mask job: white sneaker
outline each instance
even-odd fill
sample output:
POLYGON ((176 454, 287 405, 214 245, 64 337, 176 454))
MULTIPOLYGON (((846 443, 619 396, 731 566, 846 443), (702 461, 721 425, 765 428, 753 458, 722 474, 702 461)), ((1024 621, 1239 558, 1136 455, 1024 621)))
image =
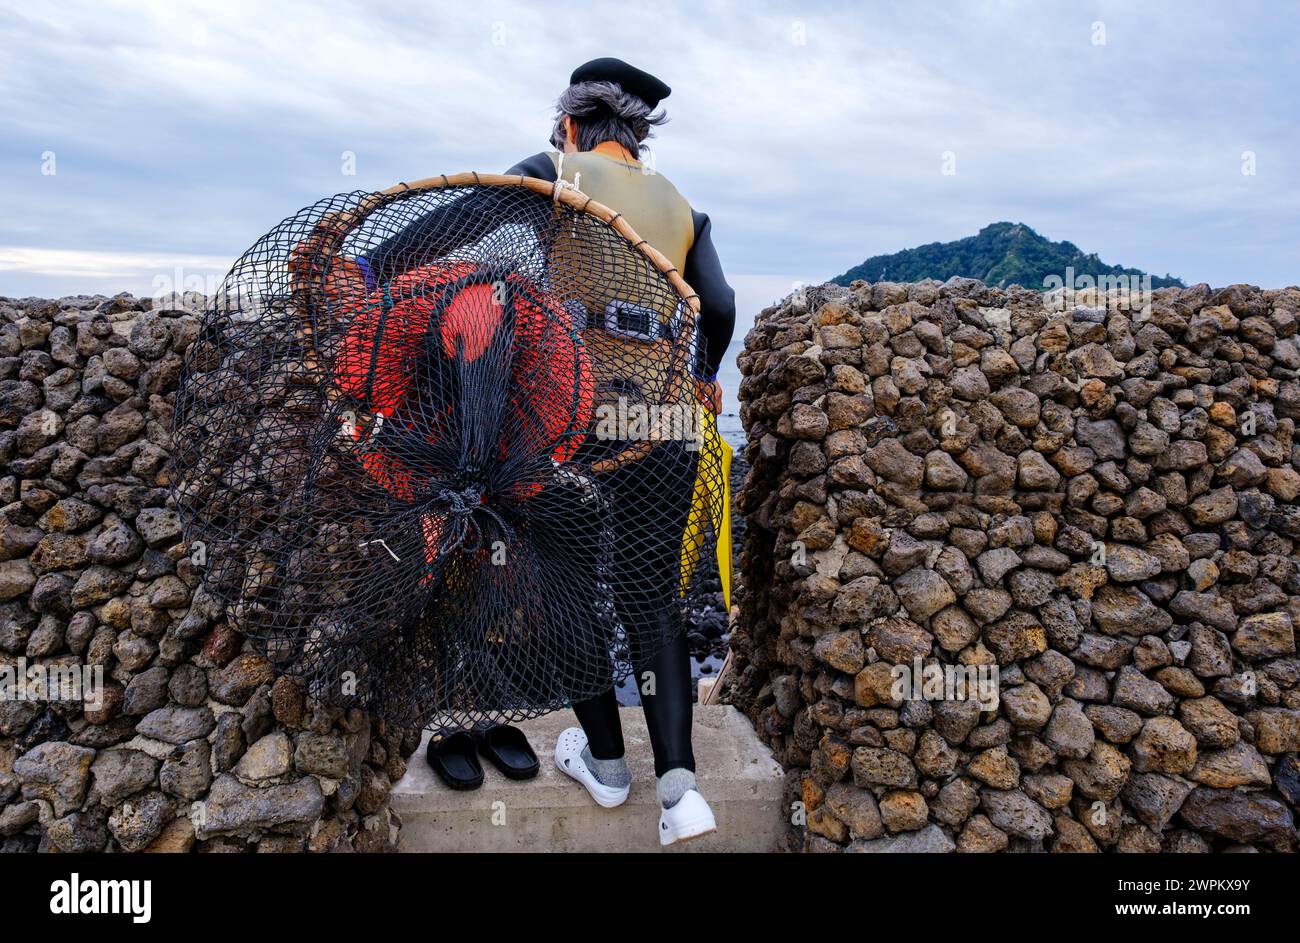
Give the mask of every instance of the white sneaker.
POLYGON ((716 823, 710 807, 698 791, 692 789, 685 792, 681 799, 670 808, 661 810, 659 825, 659 837, 661 846, 671 845, 676 842, 701 836, 716 830, 716 823))
POLYGON ((627 798, 630 790, 630 786, 614 787, 600 783, 582 760, 581 754, 588 742, 587 737, 580 727, 571 727, 564 730, 558 737, 554 753, 554 760, 559 770, 579 782, 585 787, 596 803, 606 808, 612 808, 621 805, 627 798))

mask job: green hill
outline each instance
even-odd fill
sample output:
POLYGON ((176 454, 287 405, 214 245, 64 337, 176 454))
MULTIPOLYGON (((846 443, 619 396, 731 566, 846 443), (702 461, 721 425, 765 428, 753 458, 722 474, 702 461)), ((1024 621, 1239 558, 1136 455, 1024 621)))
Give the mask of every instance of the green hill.
MULTIPOLYGON (((983 228, 977 235, 947 243, 933 243, 887 255, 872 257, 832 280, 845 286, 854 280, 909 282, 932 278, 944 280, 954 276, 977 278, 992 286, 1005 287, 1013 284, 1042 289, 1048 276, 1064 279, 1067 268, 1072 268, 1076 277, 1109 275, 1144 276, 1140 270, 1105 264, 1093 253, 1086 254, 1069 241, 1052 242, 1022 223, 997 222, 983 228)), ((1167 275, 1151 277, 1151 287, 1183 286, 1181 279, 1167 275)))

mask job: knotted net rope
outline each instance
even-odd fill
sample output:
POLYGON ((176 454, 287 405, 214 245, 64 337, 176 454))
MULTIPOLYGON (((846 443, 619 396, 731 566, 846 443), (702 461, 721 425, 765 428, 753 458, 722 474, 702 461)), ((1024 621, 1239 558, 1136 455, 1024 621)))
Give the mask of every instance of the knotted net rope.
POLYGON ((173 489, 189 542, 200 549, 205 590, 281 672, 304 677, 311 694, 334 704, 364 707, 402 726, 439 726, 522 720, 597 694, 617 683, 685 627, 686 612, 722 512, 721 452, 709 436, 698 382, 704 357, 690 288, 612 212, 569 190, 557 194, 542 181, 468 175, 372 194, 356 192, 326 198, 280 223, 241 256, 210 303, 185 363, 175 409, 173 489))

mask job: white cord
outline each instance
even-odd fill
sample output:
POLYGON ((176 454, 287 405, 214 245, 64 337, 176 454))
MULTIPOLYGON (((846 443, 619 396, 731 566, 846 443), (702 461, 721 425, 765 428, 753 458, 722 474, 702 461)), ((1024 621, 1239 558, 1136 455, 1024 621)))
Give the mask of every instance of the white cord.
POLYGON ((557 165, 557 179, 553 188, 552 194, 553 202, 559 203, 561 189, 567 189, 578 190, 578 182, 580 179, 580 172, 575 174, 575 180, 571 183, 563 179, 563 171, 564 153, 559 151, 557 165))

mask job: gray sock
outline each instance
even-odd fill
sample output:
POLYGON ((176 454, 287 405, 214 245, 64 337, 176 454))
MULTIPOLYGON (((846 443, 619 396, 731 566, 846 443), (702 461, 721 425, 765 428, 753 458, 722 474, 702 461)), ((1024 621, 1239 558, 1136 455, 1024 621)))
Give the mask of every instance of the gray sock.
POLYGON ((588 745, 581 752, 580 756, 583 762, 599 783, 606 786, 618 788, 630 785, 631 779, 631 774, 624 757, 603 760, 594 758, 588 745))
POLYGON ((694 772, 684 768, 674 768, 669 770, 657 780, 656 790, 661 807, 667 809, 676 805, 688 790, 698 789, 694 772))

